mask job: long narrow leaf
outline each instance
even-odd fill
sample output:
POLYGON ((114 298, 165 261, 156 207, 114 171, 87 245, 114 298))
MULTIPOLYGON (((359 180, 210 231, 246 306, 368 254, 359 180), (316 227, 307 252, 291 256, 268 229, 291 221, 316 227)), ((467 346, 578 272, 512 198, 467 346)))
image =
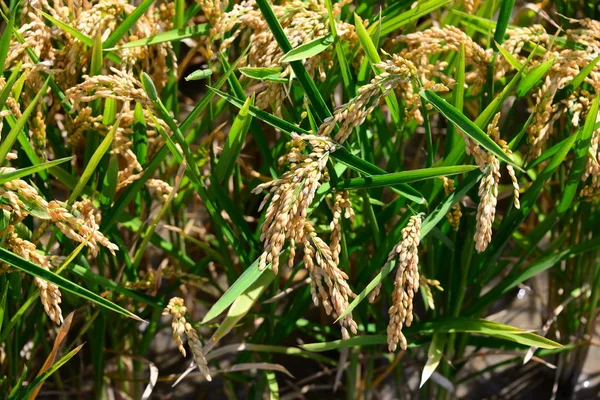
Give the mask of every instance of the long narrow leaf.
POLYGON ((575 146, 575 157, 570 169, 569 175, 567 179, 565 187, 562 193, 562 197, 557 209, 559 214, 566 212, 570 207, 578 192, 578 188, 588 159, 588 154, 594 131, 594 127, 598 113, 600 97, 596 97, 592 104, 587 115, 584 126, 580 134, 580 136, 575 146))
POLYGON ((149 8, 154 2, 154 0, 143 0, 136 8, 133 12, 126 17, 121 23, 110 35, 103 44, 104 49, 110 48, 116 45, 121 39, 137 22, 146 12, 149 8))
POLYGON ((19 169, 15 171, 2 174, 0 174, 0 185, 9 181, 31 175, 38 172, 42 171, 71 160, 75 157, 71 156, 66 158, 50 161, 29 167, 19 169))
POLYGON ((54 284, 60 288, 91 302, 115 312, 140 321, 144 321, 134 314, 114 303, 82 287, 51 271, 34 264, 3 248, 0 248, 0 260, 5 263, 24 272, 54 284))
POLYGON ((168 42, 175 42, 190 38, 207 35, 209 32, 210 27, 206 24, 201 24, 179 29, 175 29, 159 33, 149 37, 131 41, 117 47, 104 46, 104 50, 111 50, 133 48, 135 47, 146 46, 168 42))
POLYGON ((36 106, 38 102, 42 97, 45 93, 48 86, 49 77, 42 86, 34 98, 12 128, 4 140, 0 145, 0 160, 4 160, 6 156, 11 149, 18 136, 21 132, 36 106))
POLYGON ((243 145, 252 119, 252 117, 249 113, 249 108, 253 103, 253 98, 249 96, 237 115, 228 134, 226 142, 214 172, 219 183, 223 182, 230 177, 243 145))
MULTIPOLYGON (((452 207, 452 205, 459 201, 478 181, 481 177, 481 173, 477 171, 473 171, 444 201, 437 206, 435 210, 431 212, 421 225, 421 240, 433 229, 452 207)), ((380 271, 369 283, 366 287, 350 304, 343 313, 339 316, 337 320, 351 313, 363 300, 367 298, 370 292, 381 283, 384 278, 393 270, 396 264, 396 259, 390 262, 385 264, 380 271)))
POLYGON ((481 130, 476 124, 471 121, 447 102, 430 90, 425 90, 420 92, 421 97, 430 103, 443 115, 472 139, 484 148, 491 152, 501 160, 515 166, 521 170, 512 157, 505 153, 500 146, 481 130))
POLYGON ((217 317, 222 313, 266 271, 259 269, 259 261, 258 259, 253 262, 235 282, 219 299, 209 310, 204 317, 201 323, 204 324, 212 320, 217 317))
POLYGON ((523 97, 528 94, 531 89, 541 81, 547 72, 552 66, 556 59, 552 58, 539 65, 528 72, 519 85, 517 89, 517 97, 523 97))
POLYGON ((281 57, 280 62, 287 63, 295 61, 300 61, 309 58, 313 57, 326 50, 334 41, 333 36, 329 34, 319 38, 314 39, 295 48, 289 51, 281 57))
POLYGON ((336 186, 337 190, 350 189, 360 189, 396 185, 404 183, 410 183, 442 176, 449 176, 469 172, 479 167, 470 165, 464 166, 442 167, 413 170, 359 178, 355 178, 339 182, 336 186))
MULTIPOLYGON (((332 115, 329 109, 301 61, 292 61, 290 64, 299 82, 302 86, 307 96, 315 110, 317 116, 321 122, 332 115)), ((290 52, 292 47, 284 31, 276 17, 268 1, 266 0, 255 0, 264 17, 279 46, 284 53, 290 52)))
POLYGON ((67 203, 72 204, 79 196, 96 170, 101 160, 109 149, 110 149, 112 142, 120 123, 120 116, 94 153, 79 179, 75 188, 72 192, 67 203))

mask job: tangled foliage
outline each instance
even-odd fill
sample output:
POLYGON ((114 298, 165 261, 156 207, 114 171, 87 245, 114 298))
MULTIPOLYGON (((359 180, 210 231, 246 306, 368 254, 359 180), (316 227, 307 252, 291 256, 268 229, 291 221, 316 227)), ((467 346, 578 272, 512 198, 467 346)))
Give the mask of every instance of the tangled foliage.
POLYGON ((93 397, 173 398, 203 391, 221 397, 296 397, 320 387, 333 392, 343 383, 347 398, 412 395, 412 377, 421 374, 421 387, 436 370, 443 378, 430 383, 426 393, 442 398, 481 386, 489 370, 494 380, 509 382, 494 396, 515 396, 517 376, 558 366, 548 379, 534 380, 541 389, 573 395, 590 372, 586 357, 596 339, 600 294, 600 214, 596 210, 600 195, 600 23, 587 2, 455 1, 264 0, 128 1, 27 0, 0 5, 5 24, 0 40, 0 262, 0 391, 16 398, 74 392, 93 397), (520 300, 528 293, 534 313, 512 300, 518 287, 520 300), (514 357, 501 363, 487 356, 501 352, 514 357), (187 354, 184 340, 192 353, 188 370, 179 363, 187 354), (74 374, 75 359, 84 367, 74 374))

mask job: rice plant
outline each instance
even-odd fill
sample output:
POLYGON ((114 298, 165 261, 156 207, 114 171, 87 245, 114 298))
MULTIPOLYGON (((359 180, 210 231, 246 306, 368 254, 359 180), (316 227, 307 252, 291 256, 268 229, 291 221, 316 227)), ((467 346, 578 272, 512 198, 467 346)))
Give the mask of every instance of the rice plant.
POLYGON ((600 146, 600 9, 595 1, 435 0, 174 0, 97 0, 91 1, 25 0, 1 2, 0 85, 0 391, 7 399, 42 398, 337 398, 586 398, 598 392, 598 316, 600 309, 600 146))

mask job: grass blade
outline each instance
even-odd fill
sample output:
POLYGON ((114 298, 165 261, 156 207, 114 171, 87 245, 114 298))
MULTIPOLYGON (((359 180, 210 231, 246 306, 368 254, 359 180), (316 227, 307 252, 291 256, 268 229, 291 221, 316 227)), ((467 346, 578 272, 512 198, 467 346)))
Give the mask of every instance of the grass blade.
POLYGON ((0 260, 24 272, 54 284, 60 288, 84 299, 107 309, 136 320, 143 321, 141 318, 118 305, 70 281, 65 278, 28 261, 9 251, 0 247, 0 260))
POLYGON ((12 128, 4 140, 0 145, 0 160, 4 160, 6 156, 11 149, 18 136, 22 131, 26 123, 29 119, 38 102, 45 94, 48 85, 49 77, 42 86, 34 98, 12 128))
MULTIPOLYGON (((301 61, 292 61, 290 63, 296 77, 303 88, 306 95, 314 108, 320 123, 321 123, 328 117, 332 116, 331 112, 325 103, 320 93, 301 61)), ((255 0, 262 13, 279 46, 284 53, 290 52, 292 47, 287 37, 267 0, 255 0)))
POLYGON ((7 57, 10 46, 11 38, 13 34, 14 25, 16 16, 17 7, 14 7, 13 11, 11 12, 10 17, 0 39, 0 68, 4 71, 5 62, 7 57))
MULTIPOLYGON (((431 13, 437 9, 449 3, 452 0, 430 0, 417 5, 404 13, 387 18, 383 18, 381 25, 381 36, 383 37, 388 35, 394 31, 407 24, 416 21, 423 16, 431 13)), ((373 30, 376 28, 374 23, 372 29, 373 30)))
POLYGON ((577 195, 580 182, 587 163, 590 146, 594 131, 594 127, 598 113, 600 97, 596 97, 593 102, 590 108, 584 124, 574 149, 575 157, 572 164, 560 202, 557 208, 559 214, 565 213, 571 206, 571 204, 577 195))
POLYGON ((148 46, 168 42, 175 42, 190 38, 207 35, 209 32, 210 28, 208 24, 200 24, 179 29, 175 29, 164 32, 162 32, 152 36, 128 42, 118 47, 107 46, 105 41, 104 51, 113 50, 125 49, 143 46, 148 46))
POLYGON ((523 66, 523 64, 515 57, 497 42, 495 42, 496 46, 496 47, 499 51, 511 65, 514 68, 518 71, 519 69, 520 71, 523 66))
MULTIPOLYGON (((259 270, 259 261, 257 258, 234 283, 219 299, 210 309, 204 317, 201 323, 204 324, 216 318, 222 313, 258 279, 266 270, 259 270)), ((267 266, 268 269, 271 266, 267 266)))
POLYGON ((79 31, 73 27, 61 21, 56 19, 43 11, 38 11, 49 21, 59 28, 84 44, 90 48, 94 47, 94 40, 79 31))
POLYGON ((494 97, 494 98, 486 108, 482 111, 474 122, 481 130, 485 129, 496 113, 499 112, 508 97, 517 83, 521 78, 524 71, 526 65, 521 67, 515 75, 508 84, 504 88, 501 93, 494 97))
POLYGON ((556 96, 558 101, 568 97, 582 84, 586 77, 588 77, 600 60, 600 55, 595 58, 579 72, 567 86, 563 88, 558 91, 556 96))
POLYGON ((336 186, 336 190, 353 189, 361 189, 396 185, 404 183, 410 183, 443 176, 449 176, 469 172, 479 167, 469 165, 467 166, 458 166, 430 168, 377 175, 367 177, 355 178, 339 182, 336 186))
MULTIPOLYGON (((91 48, 95 48, 95 41, 91 38, 80 32, 73 27, 61 21, 56 19, 44 12, 40 10, 40 12, 46 19, 65 32, 81 42, 87 46, 91 48)), ((117 54, 113 53, 108 53, 107 58, 117 64, 120 64, 121 60, 117 54)))
POLYGON ((214 173, 219 183, 222 183, 228 179, 231 175, 245 140, 252 118, 249 114, 249 108, 253 103, 253 98, 249 96, 237 115, 228 134, 226 142, 217 164, 215 168, 214 173))
MULTIPOLYGON (((440 333, 474 333, 494 337, 498 337, 507 340, 526 345, 533 343, 538 343, 540 348, 551 349, 555 349, 563 346, 553 341, 535 334, 510 326, 483 319, 463 317, 457 317, 453 318, 447 318, 426 322, 415 322, 409 327, 403 328, 403 332, 408 338, 418 334, 425 335, 431 335, 440 333)), ((348 340, 338 340, 330 342, 305 344, 299 347, 305 350, 315 352, 320 352, 333 350, 360 345, 362 346, 387 344, 387 337, 384 335, 367 335, 352 338, 348 340)))
POLYGON ((531 70, 523 79, 519 85, 516 92, 518 97, 523 97, 528 94, 530 90, 540 82, 545 75, 555 62, 555 58, 551 58, 553 59, 548 60, 536 67, 531 70))
POLYGON ((96 150, 90 159, 89 163, 88 163, 76 185, 68 199, 68 204, 73 204, 82 192, 84 187, 85 187, 96 170, 100 162, 108 150, 110 149, 113 139, 120 124, 120 117, 119 117, 109 132, 105 137, 96 150))
POLYGON ((437 368, 442 358, 444 349, 447 339, 447 335, 441 334, 434 334, 428 351, 428 356, 426 364, 423 370, 419 387, 422 388, 437 368))
POLYGON ((496 143, 475 124, 466 117, 455 108, 433 92, 429 90, 425 90, 420 92, 421 97, 432 105, 445 117, 481 146, 489 151, 501 160, 514 166, 521 170, 520 166, 516 164, 513 158, 504 152, 497 143, 496 143))
POLYGON ((253 79, 270 81, 280 83, 287 83, 289 79, 285 78, 281 78, 280 76, 282 69, 278 67, 244 67, 239 69, 239 70, 243 75, 253 79))
POLYGON ((48 369, 41 375, 37 377, 29 384, 24 392, 20 398, 25 398, 31 394, 35 389, 49 378, 53 374, 66 363, 74 356, 78 353, 85 344, 85 343, 78 346, 62 357, 57 361, 48 369))
MULTIPOLYGON (((385 174, 386 171, 372 164, 349 153, 346 149, 342 147, 331 154, 331 156, 352 168, 367 175, 378 175, 385 174)), ((251 105, 249 109, 249 114, 278 129, 288 134, 295 132, 301 134, 310 134, 310 132, 296 125, 272 115, 251 105)), ((426 202, 421 193, 408 185, 402 184, 391 189, 414 202, 421 204, 425 204, 426 202)), ((232 104, 239 108, 243 106, 244 102, 228 94, 213 88, 209 87, 210 90, 224 98, 232 104)))
POLYGON ((111 48, 117 44, 121 39, 136 23, 146 12, 152 4, 153 4, 154 0, 143 0, 136 8, 133 12, 126 17, 121 23, 109 36, 103 44, 103 48, 106 49, 111 48))
POLYGON ((335 41, 331 33, 322 37, 314 39, 295 48, 291 50, 284 54, 279 61, 283 63, 288 63, 296 61, 300 61, 315 56, 324 51, 335 41))
POLYGON ((18 179, 42 171, 71 160, 75 157, 73 156, 69 157, 38 164, 30 167, 22 168, 12 172, 0 174, 0 185, 15 179, 18 179))
POLYGON ((209 341, 204 350, 206 354, 214 347, 219 340, 229 333, 238 322, 247 314, 263 292, 268 287, 275 277, 272 271, 266 269, 265 273, 261 274, 240 296, 236 298, 229 309, 227 315, 209 341))
POLYGON ((13 88, 21 71, 22 62, 19 62, 15 67, 6 82, 0 93, 0 109, 3 109, 5 104, 7 100, 10 95, 13 88))
POLYGON ((503 44, 504 39, 509 22, 512 15, 512 11, 514 6, 515 0, 503 0, 501 5, 494 35, 494 39, 495 43, 503 44))
POLYGON ((204 69, 202 70, 198 70, 192 73, 186 77, 185 78, 186 81, 192 81, 205 79, 211 76, 212 74, 212 70, 208 69, 204 69))
MULTIPOLYGON (((377 73, 384 72, 379 68, 374 65, 382 61, 373 42, 358 15, 354 14, 354 23, 359 41, 368 59, 372 69, 377 73)), ((386 103, 390 109, 391 114, 395 124, 398 126, 401 122, 400 110, 398 102, 394 92, 393 91, 385 97, 386 103)))
MULTIPOLYGON (((454 192, 453 192, 443 201, 426 217, 421 226, 421 240, 442 220, 454 204, 464 197, 469 190, 478 182, 482 174, 478 171, 473 171, 468 176, 454 192)), ((362 292, 356 297, 339 317, 336 321, 352 312, 363 300, 367 298, 369 294, 394 268, 397 260, 393 260, 389 263, 385 264, 377 275, 373 278, 362 292)))

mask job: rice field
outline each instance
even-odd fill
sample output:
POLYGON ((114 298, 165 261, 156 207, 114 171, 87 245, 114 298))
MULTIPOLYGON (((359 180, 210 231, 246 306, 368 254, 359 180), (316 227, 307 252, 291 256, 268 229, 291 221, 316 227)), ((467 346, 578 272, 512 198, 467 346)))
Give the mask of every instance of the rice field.
POLYGON ((583 399, 597 395, 600 274, 600 96, 600 5, 590 0, 547 0, 536 3, 517 0, 67 0, 0 0, 0 252, 0 398, 12 399, 54 398, 61 399, 277 399, 516 398, 583 399))

